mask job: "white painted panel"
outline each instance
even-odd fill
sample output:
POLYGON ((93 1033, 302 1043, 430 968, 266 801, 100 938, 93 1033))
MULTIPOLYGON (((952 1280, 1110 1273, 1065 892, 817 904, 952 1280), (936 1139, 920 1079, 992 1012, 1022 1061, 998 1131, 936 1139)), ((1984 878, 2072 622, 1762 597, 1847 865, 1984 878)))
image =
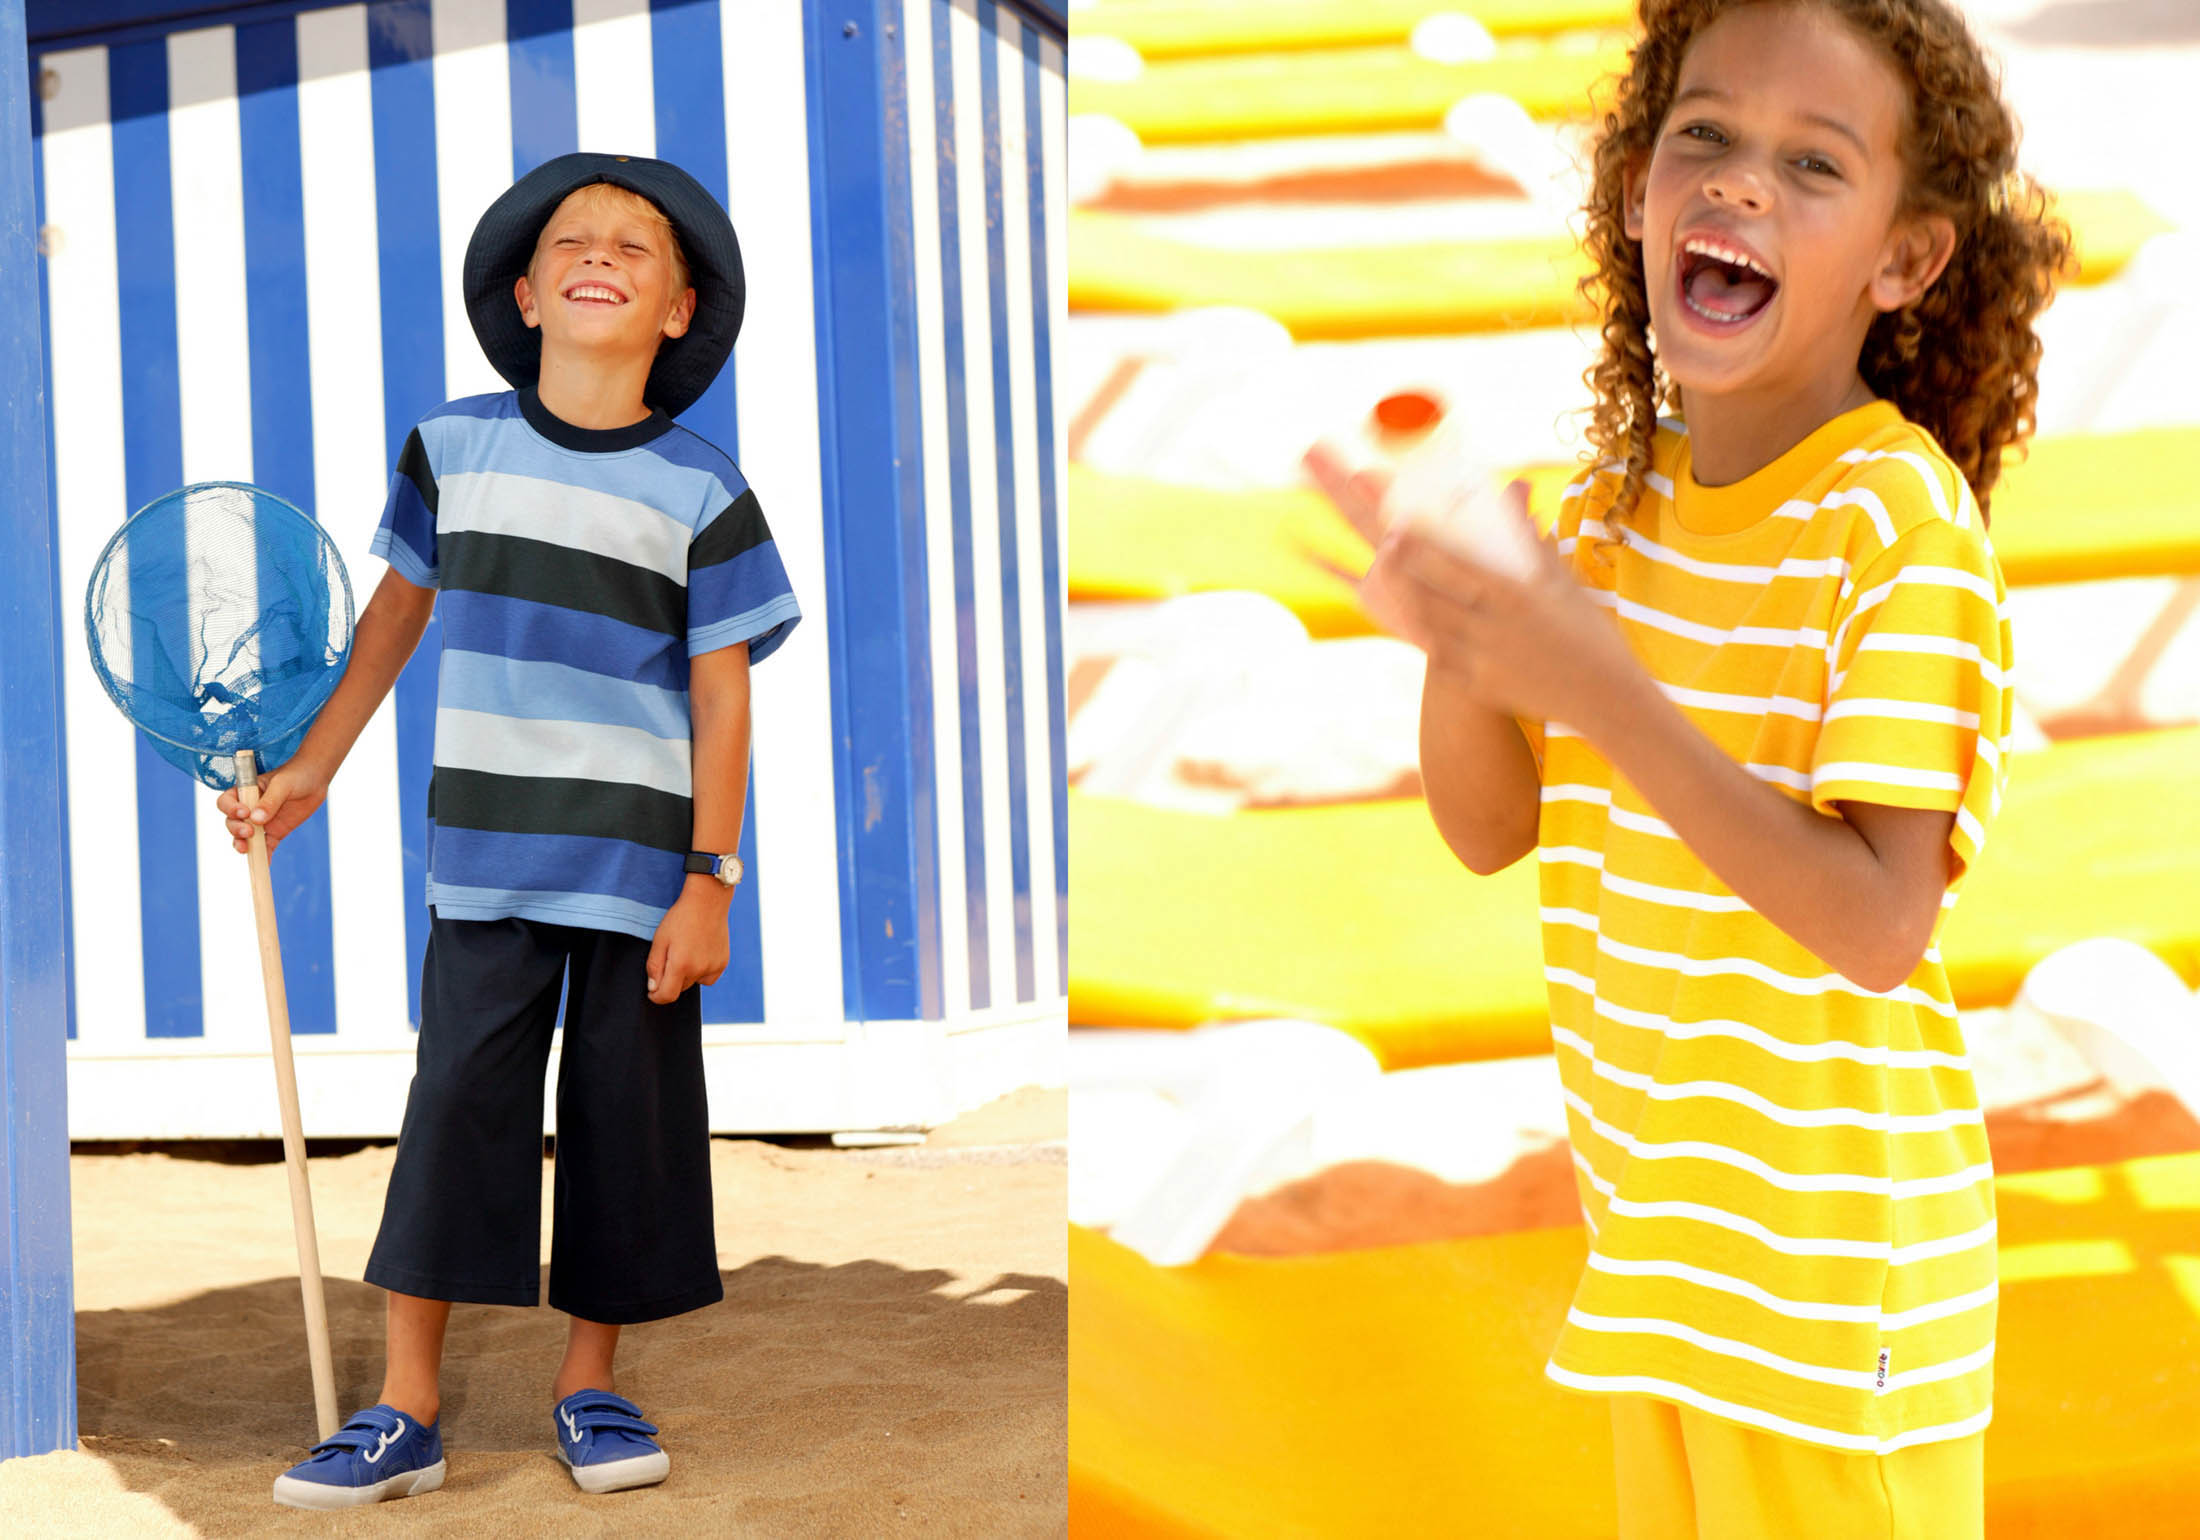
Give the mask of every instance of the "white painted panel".
POLYGON ((944 307, 941 289, 941 241, 932 28, 941 9, 936 0, 904 0, 910 134, 913 250, 930 633, 934 752, 930 769, 934 784, 939 860, 943 1009, 951 1019, 970 1009, 970 961, 956 605, 944 307))
POLYGON ((1017 586, 1024 739, 1010 751, 1025 754, 1035 988, 1037 1000, 1053 997, 1059 988, 1060 956, 1054 874, 1053 808, 1049 702, 1052 691, 1046 648, 1047 595, 1043 554, 1035 367, 1035 325, 1031 311, 1032 261, 1022 27, 1004 13, 999 50, 1002 183, 1017 552, 1017 586))
POLYGON ((1061 557, 1057 601, 1066 615, 1068 556, 1067 398, 1061 386, 1061 361, 1067 345, 1066 333, 1069 253, 1067 239, 1066 92, 1062 51, 1053 41, 1042 40, 1040 82, 1046 241, 1052 361, 1054 365, 1055 440, 1057 541, 1061 557))
MULTIPOLYGON (((1068 400, 1061 383, 1061 360, 1067 345, 1068 244, 1067 239, 1066 95, 1062 51, 1053 41, 1041 39, 1039 76, 1046 280, 1054 432, 1051 444, 1041 446, 1041 453, 1053 456, 1055 496, 1052 514, 1058 562, 1052 601, 1066 626, 1069 555, 1068 400)), ((1062 988, 1062 974, 1043 987, 1042 996, 1062 988)), ((1057 777, 1068 773, 1065 764, 1054 766, 1057 777)), ((1066 694, 1066 680, 1057 682, 1066 694)))
POLYGON ((656 157, 651 25, 647 0, 573 0, 573 45, 579 150, 656 157))
POLYGON ((957 0, 950 12, 956 121, 954 129, 965 349, 962 364, 968 403, 970 490, 981 736, 979 773, 984 791, 987 936, 991 1005, 1001 1006, 1016 999, 1016 946, 1008 768, 999 501, 984 167, 986 163, 979 50, 983 40, 973 0, 957 0))
POLYGON ((75 994, 79 1049, 111 1048, 140 1042, 145 1034, 139 865, 137 857, 135 731, 107 697, 90 663, 82 600, 97 556, 127 515, 117 258, 106 49, 92 48, 45 54, 41 66, 55 77, 40 142, 52 249, 47 260, 58 546, 75 994))
POLYGON ((504 36, 504 6, 469 0, 433 0, 432 24, 438 207, 440 225, 446 390, 450 400, 510 389, 483 355, 467 316, 461 285, 466 248, 482 212, 513 183, 509 59, 504 36))
POLYGON ((790 643, 757 669, 752 681, 753 755, 765 1010, 773 1023, 844 1020, 838 845, 834 797, 832 702, 825 575, 802 7, 780 0, 725 0, 720 27, 728 124, 729 207, 742 244, 749 300, 734 358, 741 463, 762 507, 804 615, 790 643))
MULTIPOLYGON (((365 9, 348 5, 298 16, 300 126, 316 513, 338 547, 354 586, 355 611, 363 612, 385 568, 368 550, 386 493, 378 234, 365 9)), ((394 708, 387 697, 358 737, 333 785, 322 815, 329 820, 333 965, 339 1035, 347 1042, 410 1042, 403 912, 402 829, 394 708)))
MULTIPOLYGON (((170 166, 174 229, 177 360, 184 481, 253 480, 250 372, 242 175, 233 28, 217 26, 168 36, 170 166)), ((244 1049, 267 1043, 267 1017, 247 859, 233 849, 211 788, 198 784, 193 793, 193 842, 198 864, 198 910, 204 1032, 207 1043, 244 1049)), ((251 590, 249 562, 221 569, 240 593, 251 590)))

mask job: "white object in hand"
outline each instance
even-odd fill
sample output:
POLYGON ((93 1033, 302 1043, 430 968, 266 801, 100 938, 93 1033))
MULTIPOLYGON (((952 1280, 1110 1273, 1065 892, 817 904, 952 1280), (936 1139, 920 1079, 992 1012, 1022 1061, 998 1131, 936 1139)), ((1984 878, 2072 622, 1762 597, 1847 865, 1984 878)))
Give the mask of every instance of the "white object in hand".
POLYGON ((1475 453, 1455 414, 1401 464, 1384 501, 1392 522, 1417 526, 1470 561, 1521 581, 1533 576, 1537 568, 1536 536, 1505 491, 1498 472, 1485 458, 1475 453))

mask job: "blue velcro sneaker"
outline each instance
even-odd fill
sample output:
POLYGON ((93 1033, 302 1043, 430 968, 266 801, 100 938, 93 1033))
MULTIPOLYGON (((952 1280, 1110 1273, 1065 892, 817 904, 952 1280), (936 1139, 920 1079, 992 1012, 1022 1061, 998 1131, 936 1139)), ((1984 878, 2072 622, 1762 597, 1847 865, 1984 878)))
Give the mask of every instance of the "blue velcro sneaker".
POLYGON ((361 1505, 433 1491, 443 1483, 446 1467, 437 1423, 427 1426, 383 1403, 352 1416, 334 1435, 314 1446, 305 1460, 274 1480, 273 1495, 276 1502, 301 1508, 328 1509, 361 1505))
POLYGON ((558 1458, 568 1466, 578 1487, 595 1494, 654 1484, 663 1481, 669 1472, 669 1457, 652 1439, 659 1429, 643 1419, 635 1404, 609 1391, 584 1388, 558 1403, 553 1414, 558 1458))

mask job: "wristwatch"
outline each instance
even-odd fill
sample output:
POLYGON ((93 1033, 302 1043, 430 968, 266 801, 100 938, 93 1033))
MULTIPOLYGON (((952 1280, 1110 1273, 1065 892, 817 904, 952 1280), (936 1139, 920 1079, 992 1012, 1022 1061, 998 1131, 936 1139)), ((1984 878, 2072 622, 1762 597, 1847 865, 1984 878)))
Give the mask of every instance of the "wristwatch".
POLYGON ((690 850, 685 859, 685 871, 690 874, 705 874, 713 876, 724 886, 730 889, 738 884, 743 874, 743 865, 737 856, 732 854, 715 854, 690 850))

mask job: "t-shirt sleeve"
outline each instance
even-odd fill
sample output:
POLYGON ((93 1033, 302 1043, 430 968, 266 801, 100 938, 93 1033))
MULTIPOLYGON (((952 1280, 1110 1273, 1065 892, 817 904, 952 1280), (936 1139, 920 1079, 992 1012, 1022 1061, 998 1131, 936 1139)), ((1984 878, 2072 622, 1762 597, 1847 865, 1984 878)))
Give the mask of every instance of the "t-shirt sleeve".
POLYGON ((389 474, 389 497, 383 506, 383 520, 374 533, 374 543, 366 548, 394 567, 405 580, 423 587, 439 587, 441 573, 436 564, 436 469, 427 457, 427 447, 417 427, 405 436, 405 449, 398 450, 398 469, 389 474))
POLYGON ((423 588, 439 587, 438 547, 436 530, 438 497, 436 476, 418 426, 408 434, 394 470, 382 518, 370 545, 370 552, 386 561, 407 580, 423 588))
POLYGON ((1906 532, 1859 573, 1829 632, 1830 690, 1811 766, 1810 802, 1824 813, 1843 800, 1956 813, 1951 839, 1958 877, 1975 860, 2001 802, 2013 696, 2008 682, 2012 658, 2003 579, 1981 530, 1936 519, 1906 532))
POLYGON ((688 549, 688 650, 690 658, 746 641, 752 667, 781 646, 800 618, 800 609, 754 492, 744 486, 732 500, 700 523, 688 549))

